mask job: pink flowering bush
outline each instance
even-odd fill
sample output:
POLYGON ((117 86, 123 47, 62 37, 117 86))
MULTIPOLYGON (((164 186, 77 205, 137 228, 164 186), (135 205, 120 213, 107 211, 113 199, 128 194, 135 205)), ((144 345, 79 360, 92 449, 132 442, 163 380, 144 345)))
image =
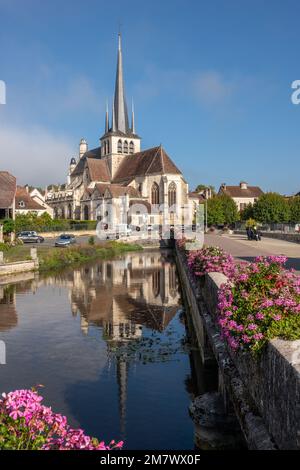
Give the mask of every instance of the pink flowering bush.
POLYGON ((229 277, 233 275, 235 267, 234 261, 233 257, 225 252, 220 248, 212 246, 208 246, 196 251, 191 251, 188 256, 187 262, 190 270, 196 277, 203 276, 209 272, 220 272, 224 274, 229 277))
POLYGON ((36 390, 17 390, 7 394, 3 393, 0 402, 0 450, 6 449, 19 450, 110 450, 122 448, 123 443, 112 441, 108 445, 84 434, 84 431, 80 429, 72 429, 67 422, 67 418, 59 414, 53 412, 51 408, 41 404, 43 397, 38 394, 36 390))
POLYGON ((233 350, 250 350, 254 352, 260 351, 266 342, 271 339, 277 337, 288 340, 300 339, 300 278, 292 270, 288 271, 283 268, 287 258, 283 256, 256 257, 256 262, 237 265, 234 273, 226 284, 222 286, 219 292, 218 306, 219 310, 219 323, 223 336, 227 339, 228 343, 233 350))

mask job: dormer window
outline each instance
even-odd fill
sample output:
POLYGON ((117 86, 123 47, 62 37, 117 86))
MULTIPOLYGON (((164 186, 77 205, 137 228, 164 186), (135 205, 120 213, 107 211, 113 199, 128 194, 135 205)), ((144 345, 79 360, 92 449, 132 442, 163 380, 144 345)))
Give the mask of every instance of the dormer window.
POLYGON ((20 206, 18 207, 24 208, 25 206, 25 205, 24 201, 20 201, 18 205, 20 206))
POLYGON ((124 153, 127 154, 128 154, 128 142, 126 139, 124 142, 124 153))
POLYGON ((122 142, 120 138, 118 141, 117 149, 118 153, 122 153, 122 142))

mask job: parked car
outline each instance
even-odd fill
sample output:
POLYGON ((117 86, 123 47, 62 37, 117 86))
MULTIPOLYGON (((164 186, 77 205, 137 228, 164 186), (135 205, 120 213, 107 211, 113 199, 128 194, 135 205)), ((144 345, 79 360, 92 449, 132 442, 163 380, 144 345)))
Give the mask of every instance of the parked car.
POLYGON ((76 243, 76 239, 74 235, 72 234, 62 234, 56 239, 55 244, 55 246, 58 247, 66 247, 76 243))
POLYGON ((23 231, 19 233, 17 238, 19 239, 24 243, 40 243, 44 242, 44 238, 43 237, 38 235, 37 232, 33 231, 23 231))

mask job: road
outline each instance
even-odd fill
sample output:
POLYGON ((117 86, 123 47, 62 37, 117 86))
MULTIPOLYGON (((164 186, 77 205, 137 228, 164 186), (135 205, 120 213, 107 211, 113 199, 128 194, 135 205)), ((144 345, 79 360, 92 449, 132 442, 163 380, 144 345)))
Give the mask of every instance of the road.
POLYGON ((242 235, 223 235, 207 234, 205 237, 205 244, 210 245, 219 246, 229 253, 233 255, 236 259, 240 259, 250 261, 257 256, 262 255, 277 255, 282 254, 288 257, 287 267, 295 269, 300 272, 300 244, 264 237, 260 242, 252 241, 248 241, 247 237, 242 235))

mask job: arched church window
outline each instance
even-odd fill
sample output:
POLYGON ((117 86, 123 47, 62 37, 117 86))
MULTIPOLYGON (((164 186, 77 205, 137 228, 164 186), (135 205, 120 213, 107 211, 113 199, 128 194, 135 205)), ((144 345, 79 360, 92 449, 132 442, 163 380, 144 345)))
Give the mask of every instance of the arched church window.
POLYGON ((108 142, 104 141, 104 149, 103 150, 105 156, 107 152, 107 143, 108 142))
POLYGON ((168 190, 168 203, 169 207, 170 207, 176 204, 176 184, 173 182, 172 181, 169 185, 168 190))
POLYGON ((124 153, 128 154, 128 142, 126 139, 124 142, 124 153))
POLYGON ((129 148, 129 153, 132 154, 134 153, 134 142, 132 141, 130 141, 129 148))
POLYGON ((159 204, 159 187, 157 183, 153 183, 151 191, 151 203, 154 204, 159 204))
POLYGON ((107 146, 106 151, 108 155, 110 152, 110 143, 111 142, 107 141, 107 146))
POLYGON ((122 153, 122 142, 120 138, 118 141, 117 149, 118 153, 122 153))

